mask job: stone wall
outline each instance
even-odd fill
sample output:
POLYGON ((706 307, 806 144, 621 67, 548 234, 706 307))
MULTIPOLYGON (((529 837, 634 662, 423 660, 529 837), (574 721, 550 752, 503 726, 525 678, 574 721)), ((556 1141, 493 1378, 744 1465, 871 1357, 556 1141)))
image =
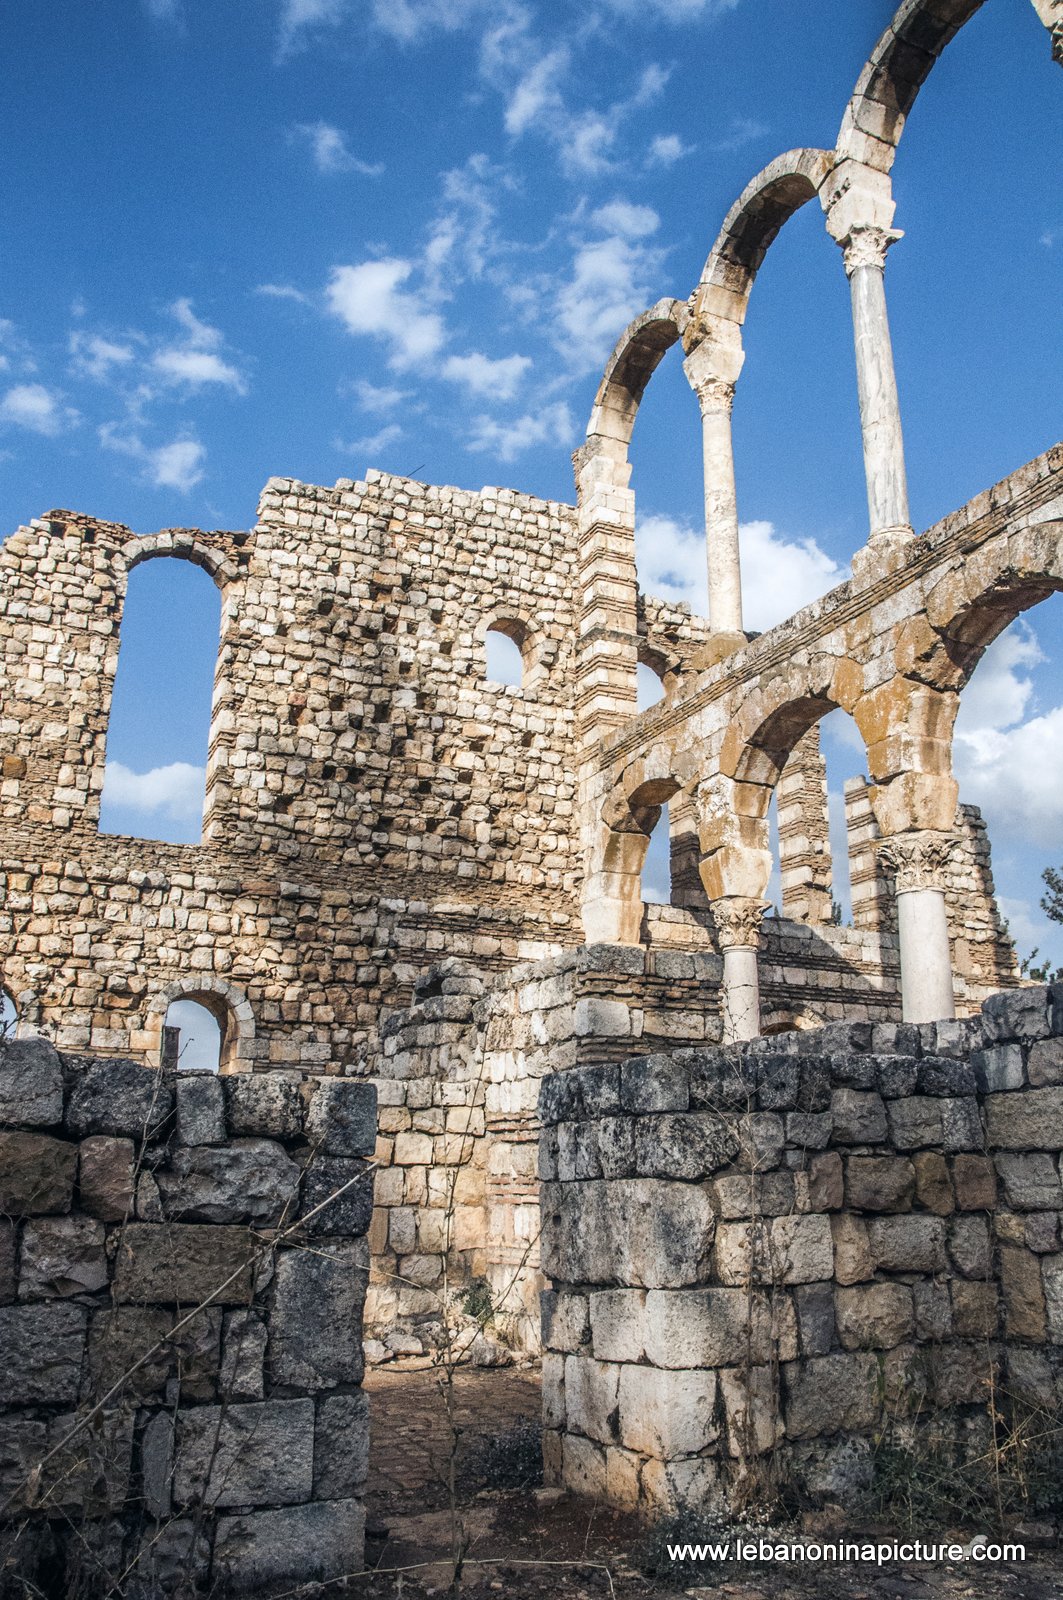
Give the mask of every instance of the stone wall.
POLYGON ((1063 986, 1026 987, 990 998, 977 1019, 920 1025, 837 1025, 720 1050, 682 1050, 560 1070, 541 1084, 543 1327, 547 1467, 552 1480, 623 1507, 725 1511, 759 1480, 789 1481, 814 1500, 843 1500, 870 1480, 875 1440, 932 1435, 954 1465, 988 1450, 992 1418, 1014 1404, 1058 1413, 1063 1395, 1063 986))
POLYGON ((149 1600, 186 1578, 204 1593, 245 1593, 275 1581, 288 1584, 362 1569, 364 1520, 360 1499, 367 1467, 368 1409, 362 1390, 362 1310, 367 1274, 376 1098, 369 1084, 284 1071, 238 1076, 157 1073, 127 1060, 61 1056, 43 1039, 0 1044, 0 1497, 0 1589, 14 1575, 64 1597, 119 1592, 149 1600))

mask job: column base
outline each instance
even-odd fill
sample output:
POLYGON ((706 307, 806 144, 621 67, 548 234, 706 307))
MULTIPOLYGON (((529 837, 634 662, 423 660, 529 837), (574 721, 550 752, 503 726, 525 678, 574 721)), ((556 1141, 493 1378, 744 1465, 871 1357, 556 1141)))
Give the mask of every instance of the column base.
POLYGON ((853 578, 861 586, 865 586, 898 570, 908 561, 915 536, 911 525, 898 525, 872 533, 867 544, 855 553, 852 560, 853 578))

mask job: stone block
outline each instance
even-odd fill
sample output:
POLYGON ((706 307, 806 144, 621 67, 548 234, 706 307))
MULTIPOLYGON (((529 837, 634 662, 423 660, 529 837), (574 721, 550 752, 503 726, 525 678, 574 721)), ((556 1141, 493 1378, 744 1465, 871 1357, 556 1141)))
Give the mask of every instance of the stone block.
POLYGON ((1024 1232, 1026 1246, 1038 1253, 1053 1253, 1061 1248, 1061 1214, 1057 1212, 1042 1212, 1031 1212, 1026 1218, 1024 1232))
POLYGON ((990 996, 982 1005, 982 1023, 985 1036, 990 1041, 1022 1040, 1026 1041, 1048 1037, 1050 1030, 1050 995, 1047 986, 1037 985, 1008 990, 990 996))
POLYGON ((149 1516, 158 1522, 171 1518, 173 1506, 172 1490, 175 1443, 175 1425, 172 1411, 166 1410, 152 1414, 143 1429, 140 1448, 142 1488, 145 1508, 149 1516))
POLYGON ((956 1201, 948 1165, 944 1155, 937 1151, 924 1150, 915 1153, 912 1158, 916 1179, 916 1199, 919 1206, 931 1212, 942 1216, 951 1214, 956 1209, 956 1201))
POLYGON ((916 1087, 918 1094, 948 1098, 970 1096, 975 1093, 976 1084, 973 1072, 967 1061, 946 1057, 925 1057, 918 1062, 916 1087))
POLYGON ((1022 1048, 1019 1044, 1011 1043, 992 1046, 972 1053, 971 1064, 978 1090, 983 1094, 1021 1089, 1026 1081, 1022 1048))
POLYGON ((0 1308, 0 1350, 4 1351, 0 1365, 0 1406, 73 1404, 77 1400, 86 1343, 87 1311, 80 1306, 56 1303, 0 1308))
POLYGON ((941 1408, 965 1404, 985 1403, 992 1389, 994 1377, 992 1356, 984 1342, 968 1343, 957 1340, 929 1350, 928 1356, 934 1402, 941 1408))
POLYGON ((903 1157, 876 1157, 850 1156, 846 1163, 846 1203, 854 1209, 877 1212, 902 1212, 911 1209, 915 1192, 915 1170, 911 1161, 903 1157))
POLYGON ((725 1176, 713 1182, 710 1190, 720 1217, 725 1220, 780 1215, 793 1211, 795 1204, 795 1187, 793 1174, 786 1172, 773 1172, 761 1175, 746 1173, 725 1176))
POLYGON ((846 1350, 873 1349, 890 1349, 912 1336, 915 1328, 914 1311, 911 1291, 905 1285, 883 1282, 851 1287, 838 1287, 835 1296, 837 1325, 840 1342, 846 1350))
POLYGON ((218 1507, 266 1505, 279 1506, 308 1500, 313 1490, 314 1439, 314 1404, 309 1398, 223 1406, 199 1406, 178 1412, 173 1494, 177 1505, 203 1504, 218 1507))
POLYGON ((863 1092, 850 1088, 839 1088, 832 1093, 831 1104, 834 1138, 838 1143, 861 1145, 882 1143, 887 1135, 887 1122, 884 1104, 881 1096, 874 1092, 863 1092))
POLYGON ((598 1291, 588 1296, 593 1350, 596 1360, 615 1362, 640 1362, 644 1353, 644 1339, 645 1291, 632 1289, 598 1291))
POLYGON ((621 1443, 629 1449, 664 1460, 677 1456, 698 1454, 716 1440, 719 1431, 714 1416, 717 1391, 716 1373, 709 1371, 674 1371, 643 1365, 626 1364, 619 1367, 619 1434, 621 1443))
POLYGON ((637 1170, 641 1176, 697 1181, 726 1166, 737 1155, 738 1143, 728 1125, 721 1119, 709 1113, 694 1112, 680 1115, 645 1115, 638 1118, 635 1130, 635 1146, 637 1170))
POLYGON ((1044 1342, 1047 1335, 1046 1302, 1043 1290, 1040 1258, 1029 1250, 1002 1244, 999 1253, 999 1270, 1007 1338, 1024 1339, 1038 1343, 1044 1342))
POLYGON ((562 1438, 562 1453, 561 1484, 577 1496, 597 1500, 603 1499, 607 1491, 606 1458, 604 1449, 590 1439, 566 1432, 562 1438))
POLYGON ((277 1259, 272 1294, 268 1361, 273 1383, 316 1392, 343 1384, 359 1384, 363 1375, 362 1316, 368 1273, 368 1251, 364 1240, 343 1244, 321 1242, 311 1251, 281 1250, 277 1259))
POLYGON ((375 1170, 365 1161, 355 1158, 317 1156, 311 1159, 304 1174, 298 1215, 302 1218, 315 1211, 304 1224, 306 1233, 312 1237, 344 1235, 349 1238, 367 1233, 373 1209, 375 1170))
POLYGON ((623 1109, 638 1114, 660 1112, 687 1112, 690 1102, 690 1085, 688 1071, 666 1054, 630 1058, 622 1063, 620 1074, 620 1096, 623 1109))
POLYGON ((745 1460, 773 1449, 783 1432, 775 1375, 773 1368, 764 1366, 745 1369, 729 1369, 719 1374, 729 1453, 736 1460, 745 1460))
POLYGON ((988 1222, 982 1216, 957 1216, 951 1223, 948 1230, 949 1252, 955 1267, 962 1276, 972 1278, 986 1278, 990 1275, 992 1263, 992 1247, 988 1222))
POLYGON ((794 1292, 794 1303, 799 1333, 800 1353, 806 1357, 828 1354, 834 1344, 835 1328, 834 1296, 830 1283, 797 1286, 794 1292))
POLYGON ((226 1135, 226 1126, 224 1093, 220 1079, 211 1072, 197 1072, 179 1076, 175 1086, 176 1103, 177 1135, 180 1143, 186 1145, 215 1145, 224 1142, 226 1135))
POLYGON ((0 1132, 0 1213, 13 1216, 65 1213, 71 1208, 77 1164, 77 1146, 46 1135, 23 1132, 0 1132))
POLYGON ((326 1155, 346 1157, 371 1156, 375 1149, 377 1110, 375 1085, 365 1080, 346 1078, 326 1078, 318 1081, 311 1097, 305 1120, 306 1137, 315 1149, 326 1155))
POLYGON ((300 1089, 301 1073, 271 1071, 263 1073, 232 1074, 220 1079, 225 1099, 228 1130, 235 1137, 255 1136, 294 1139, 302 1135, 304 1110, 300 1089))
POLYGON ((124 1228, 116 1260, 113 1293, 116 1301, 194 1306, 209 1299, 220 1305, 248 1304, 253 1292, 253 1267, 262 1250, 250 1233, 241 1227, 175 1223, 155 1224, 136 1223, 124 1228))
POLYGON ((57 1217, 45 1217, 29 1220, 24 1224, 20 1257, 18 1296, 21 1301, 95 1293, 106 1286, 108 1279, 104 1226, 94 1219, 77 1214, 57 1217))
POLYGON ((911 1286, 915 1318, 916 1337, 923 1341, 939 1342, 952 1336, 951 1303, 948 1285, 925 1279, 915 1281, 911 1286))
POLYGON ((596 1149, 597 1163, 604 1178, 624 1177, 634 1175, 636 1168, 636 1119, 628 1116, 603 1118, 592 1125, 596 1136, 596 1149))
POLYGON ((846 1213, 831 1217, 831 1224, 834 1253, 834 1266, 833 1275, 841 1285, 848 1285, 861 1282, 873 1276, 874 1266, 867 1224, 861 1219, 846 1213))
POLYGON ((16 1297, 18 1246, 18 1224, 12 1219, 0 1218, 0 1306, 12 1303, 16 1297))
POLYGON ((677 1059, 689 1075, 689 1094, 691 1108, 713 1111, 719 1114, 729 1111, 746 1111, 754 1104, 755 1079, 745 1059, 724 1051, 692 1051, 677 1052, 677 1059))
POLYGON ((219 1376, 219 1390, 222 1398, 229 1400, 260 1400, 264 1398, 264 1365, 268 1336, 264 1320, 253 1311, 235 1310, 225 1313, 223 1327, 224 1331, 219 1376))
POLYGON ((934 1273, 945 1269, 947 1265, 945 1247, 946 1225, 942 1218, 915 1214, 908 1216, 886 1216, 869 1220, 868 1230, 873 1258, 877 1268, 889 1271, 934 1273))
POLYGON ((155 1174, 166 1219, 222 1223, 245 1222, 268 1226, 293 1217, 301 1170, 276 1143, 263 1139, 234 1140, 222 1148, 199 1144, 176 1149, 168 1167, 160 1167, 155 1174))
POLYGON ((616 1115, 621 1112, 620 1081, 620 1069, 616 1063, 584 1068, 578 1073, 581 1111, 584 1116, 591 1119, 616 1115))
POLYGON ((133 1414, 130 1408, 114 1407, 93 1412, 86 1421, 84 1414, 67 1413, 49 1418, 47 1436, 48 1461, 43 1466, 39 1495, 40 1501, 56 1511, 78 1512, 89 1518, 122 1508, 129 1492, 133 1442, 133 1414))
POLYGON ((163 1391, 171 1378, 179 1374, 181 1401, 216 1399, 222 1313, 217 1307, 207 1307, 186 1322, 182 1314, 156 1306, 121 1305, 93 1311, 89 1324, 88 1357, 82 1400, 97 1398, 122 1381, 122 1398, 149 1398, 163 1391), (185 1322, 174 1334, 175 1323, 185 1322))
POLYGON ((1056 1037, 1034 1042, 1029 1048, 1027 1067, 1027 1076, 1031 1086, 1040 1087, 1063 1084, 1063 1038, 1056 1037))
POLYGON ((66 1126, 79 1138, 100 1133, 141 1139, 159 1134, 172 1116, 174 1098, 172 1086, 159 1072, 134 1062, 118 1059, 86 1060, 68 1057, 68 1063, 76 1067, 78 1072, 66 1114, 66 1126))
POLYGON ((670 1369, 712 1368, 745 1361, 764 1362, 771 1355, 771 1312, 765 1295, 735 1288, 707 1288, 676 1291, 650 1291, 645 1298, 645 1357, 655 1366, 670 1369))
POLYGON ((356 1392, 327 1395, 317 1400, 314 1442, 314 1497, 319 1500, 345 1499, 360 1492, 368 1474, 369 1440, 369 1398, 360 1390, 356 1392))
POLYGON ((1047 1337, 1054 1345, 1063 1345, 1063 1255, 1047 1256, 1042 1263, 1042 1282, 1047 1324, 1047 1337))
POLYGON ((1006 1204, 1016 1210, 1055 1210, 1063 1206, 1063 1189, 1056 1163, 1050 1155, 1044 1153, 1014 1154, 1001 1153, 995 1157, 996 1170, 1003 1184, 1006 1204))
POLYGON ((786 1433, 791 1440, 810 1438, 870 1427, 876 1418, 878 1410, 878 1363, 874 1354, 853 1352, 829 1355, 811 1360, 787 1364, 784 1368, 786 1433))
POLYGON ((264 1585, 279 1583, 316 1584, 363 1570, 365 1513, 359 1500, 334 1500, 218 1518, 214 1549, 213 1577, 228 1593, 243 1594, 254 1592, 264 1585))
POLYGON ((543 1290, 540 1295, 542 1344, 548 1350, 573 1353, 583 1348, 590 1335, 590 1327, 588 1297, 582 1294, 564 1293, 552 1290, 543 1290))
POLYGON ((844 1202, 844 1169, 841 1156, 837 1152, 825 1151, 812 1157, 808 1165, 808 1202, 810 1210, 822 1212, 840 1209, 844 1202))
POLYGON ((797 1108, 800 1084, 801 1064, 796 1056, 773 1052, 755 1059, 754 1081, 756 1088, 756 1103, 759 1110, 792 1111, 797 1108))
POLYGON ((824 1150, 831 1140, 832 1128, 832 1118, 829 1111, 816 1113, 797 1111, 786 1114, 785 1123, 787 1144, 805 1150, 824 1150))
POLYGON ((998 1299, 995 1285, 984 1282, 959 1279, 951 1283, 952 1329, 957 1338, 991 1339, 996 1337, 998 1330, 998 1299))
POLYGON ((43 1038, 6 1040, 0 1048, 0 1126, 49 1127, 61 1122, 63 1114, 63 1084, 60 1058, 53 1045, 43 1038))
POLYGON ((914 1096, 918 1078, 918 1066, 914 1049, 911 1055, 878 1054, 873 1058, 874 1082, 882 1096, 889 1100, 914 1096))
POLYGON ((95 1135, 83 1140, 79 1148, 78 1175, 78 1199, 82 1209, 102 1221, 119 1222, 132 1214, 134 1200, 133 1179, 135 1145, 132 1140, 104 1135, 95 1135))
POLYGON ((931 1096, 912 1096, 889 1101, 888 1116, 891 1142, 896 1149, 906 1151, 940 1145, 942 1136, 941 1101, 931 1096))
POLYGON ((566 1282, 639 1287, 680 1287, 705 1278, 715 1224, 709 1196, 698 1185, 643 1178, 542 1186, 544 1224, 541 1245, 545 1272, 566 1282))
MULTIPOLYGON (((30 1509, 34 1496, 31 1475, 47 1451, 47 1426, 45 1421, 15 1414, 0 1417, 0 1495, 8 1515, 30 1509)), ((6 1553, 9 1561, 14 1551, 9 1548, 6 1553)), ((13 1530, 5 1536, 14 1542, 13 1530)))
POLYGON ((1063 1150, 1063 1085, 1039 1089, 1030 1089, 1014 1093, 988 1095, 984 1101, 987 1123, 987 1142, 993 1150, 1063 1150))
POLYGON ((996 1204, 997 1192, 995 1169, 992 1160, 986 1156, 973 1154, 957 1154, 951 1163, 957 1205, 960 1210, 993 1210, 996 1204))
POLYGON ((972 1096, 961 1098, 944 1097, 940 1100, 942 1123, 942 1146, 946 1152, 967 1151, 982 1151, 985 1141, 977 1099, 972 1096))
POLYGON ((601 1443, 618 1442, 618 1387, 621 1367, 614 1363, 601 1362, 586 1356, 570 1355, 565 1358, 565 1404, 568 1429, 582 1434, 601 1443))

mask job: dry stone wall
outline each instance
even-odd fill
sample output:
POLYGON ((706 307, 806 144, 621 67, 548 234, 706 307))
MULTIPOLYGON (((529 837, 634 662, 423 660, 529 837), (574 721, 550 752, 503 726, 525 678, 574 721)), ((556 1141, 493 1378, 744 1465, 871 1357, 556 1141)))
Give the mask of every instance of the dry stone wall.
POLYGON ((548 1471, 554 1481, 622 1507, 726 1513, 758 1481, 789 1482, 814 1501, 849 1499, 871 1482, 875 1439, 914 1441, 931 1433, 954 1467, 990 1448, 993 1419, 1015 1405, 1058 1415, 1063 1398, 1063 985, 995 995, 976 1019, 921 1025, 838 1025, 721 1050, 681 1050, 560 1070, 541 1084, 541 1122, 544 1387, 548 1471))
POLYGON ((63 1055, 36 1038, 0 1046, 0 1590, 87 1595, 115 1592, 148 1600, 184 1584, 219 1595, 336 1576, 362 1568, 369 1407, 363 1391, 362 1314, 367 1275, 376 1095, 367 1083, 281 1071, 242 1076, 154 1072, 131 1060, 63 1055))

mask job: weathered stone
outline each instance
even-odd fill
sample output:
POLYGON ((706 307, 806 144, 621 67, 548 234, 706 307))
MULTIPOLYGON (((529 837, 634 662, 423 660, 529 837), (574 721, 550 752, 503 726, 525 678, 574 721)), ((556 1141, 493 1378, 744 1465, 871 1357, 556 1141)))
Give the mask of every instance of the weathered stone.
POLYGON ((833 1251, 830 1219, 823 1215, 796 1215, 749 1223, 723 1223, 717 1228, 716 1243, 717 1273, 722 1283, 735 1285, 751 1282, 789 1285, 819 1281, 830 1277, 833 1269, 833 1251))
POLYGON ((996 1203, 996 1178, 993 1162, 986 1156, 966 1154, 959 1154, 952 1161, 952 1171, 958 1209, 964 1210, 992 1210, 996 1203))
POLYGON ((783 1430, 779 1410, 776 1373, 774 1367, 763 1366, 725 1370, 719 1377, 726 1427, 729 1455, 744 1461, 773 1449, 782 1435, 783 1430))
POLYGON ((645 1348, 647 1360, 655 1366, 672 1369, 687 1369, 717 1367, 744 1361, 763 1362, 769 1358, 771 1347, 771 1320, 769 1304, 762 1294, 731 1288, 710 1288, 677 1291, 650 1290, 645 1299, 645 1348))
POLYGON ((946 1152, 965 1151, 977 1151, 984 1148, 984 1137, 977 1100, 972 1096, 961 1098, 942 1097, 940 1101, 942 1124, 942 1145, 946 1152))
POLYGON ((18 1246, 18 1224, 12 1219, 0 1218, 0 1306, 13 1302, 16 1297, 18 1246))
POLYGON ((87 1518, 122 1509, 129 1491, 133 1442, 133 1415, 130 1409, 118 1406, 85 1413, 67 1413, 49 1418, 47 1436, 48 1458, 43 1465, 40 1486, 37 1492, 38 1502, 57 1511, 75 1511, 87 1518))
POLYGON ((801 1354, 806 1357, 826 1355, 833 1347, 835 1331, 835 1317, 834 1298, 830 1282, 798 1286, 794 1292, 794 1301, 799 1331, 801 1354))
POLYGON ((601 1443, 617 1442, 619 1436, 618 1389, 621 1367, 615 1363, 599 1361, 587 1356, 570 1355, 565 1358, 564 1387, 565 1395, 566 1427, 601 1443))
POLYGON ((1005 1245, 999 1251, 999 1266, 1006 1332, 1009 1338, 1044 1342, 1047 1330, 1045 1298, 1042 1285, 1040 1258, 1028 1250, 1005 1245))
POLYGON ((950 1288, 945 1284, 923 1279, 912 1283, 911 1288, 915 1318, 916 1338, 924 1341, 939 1342, 950 1337, 952 1332, 950 1288))
POLYGON ((175 1459, 175 1426, 173 1414, 169 1410, 153 1413, 142 1430, 140 1450, 142 1485, 144 1504, 149 1516, 158 1521, 169 1519, 173 1508, 172 1488, 175 1459))
POLYGON ((981 1216, 958 1216, 950 1223, 948 1234, 950 1255, 956 1268, 961 1275, 972 1278, 988 1278, 992 1263, 992 1250, 988 1222, 981 1216))
POLYGON ((53 1045, 42 1037, 0 1041, 0 1126, 45 1127, 57 1125, 63 1116, 63 1085, 60 1059, 53 1045))
POLYGON ((830 1112, 813 1113, 799 1111, 789 1113, 785 1118, 786 1138, 789 1145, 806 1150, 824 1150, 830 1142, 833 1124, 830 1112))
POLYGON ((1009 1154, 1001 1153, 995 1159, 996 1170, 1003 1183, 1006 1204, 1017 1210, 1055 1210, 1063 1206, 1063 1189, 1056 1163, 1050 1155, 1041 1153, 1021 1154, 1009 1154))
POLYGON ((121 1381, 123 1397, 148 1397, 158 1394, 179 1373, 181 1400, 214 1400, 222 1314, 217 1307, 207 1307, 189 1319, 161 1307, 119 1305, 92 1312, 89 1326, 88 1359, 83 1400, 108 1392, 121 1381), (183 1323, 175 1334, 174 1326, 183 1323))
POLYGON ((113 1292, 115 1300, 145 1303, 196 1305, 208 1300, 220 1305, 248 1303, 252 1295, 254 1262, 261 1256, 261 1248, 249 1232, 239 1227, 170 1223, 159 1225, 137 1223, 128 1225, 122 1235, 116 1260, 113 1292))
POLYGON ((1044 1300, 1046 1310, 1048 1338, 1054 1345, 1063 1345, 1063 1256, 1056 1255, 1045 1258, 1042 1264, 1042 1280, 1044 1300))
POLYGON ((916 1096, 892 1100, 888 1106, 888 1115, 891 1141, 897 1150, 909 1151, 940 1144, 942 1135, 941 1100, 928 1096, 916 1096))
POLYGON ((284 1139, 298 1138, 303 1132, 304 1105, 300 1091, 301 1074, 271 1071, 267 1073, 231 1074, 219 1080, 224 1094, 229 1133, 237 1137, 272 1137, 284 1139))
POLYGON ((377 1128, 377 1102, 375 1085, 363 1080, 344 1078, 327 1078, 319 1081, 311 1097, 305 1120, 305 1131, 312 1148, 325 1155, 346 1157, 371 1156, 374 1151, 377 1128))
POLYGON ((972 1053, 971 1064, 977 1087, 981 1093, 991 1093, 1020 1089, 1025 1083, 1022 1047, 1017 1044, 1002 1044, 972 1053))
POLYGON ((0 1366, 0 1405, 71 1404, 77 1399, 85 1348, 87 1313, 82 1307, 62 1303, 0 1308, 0 1348, 4 1353, 0 1366))
POLYGON ((176 1083, 177 1132, 179 1141, 186 1145, 213 1145, 223 1143, 226 1135, 224 1095, 221 1082, 213 1073, 198 1072, 180 1076, 176 1083))
POLYGON ((918 1094, 948 1098, 964 1097, 973 1095, 976 1085, 972 1068, 966 1061, 944 1057, 925 1057, 918 1062, 916 1087, 918 1094))
POLYGON ((644 1353, 645 1291, 625 1289, 595 1292, 588 1297, 592 1335, 592 1349, 596 1360, 615 1362, 640 1362, 644 1353))
POLYGON ((988 1144, 992 1148, 1006 1150, 1063 1150, 1063 1086, 1031 1089, 1021 1093, 987 1095, 985 1102, 988 1144))
POLYGON ((573 1354, 584 1345, 590 1334, 588 1296, 545 1290, 540 1294, 542 1344, 545 1349, 573 1354))
POLYGON ((339 1244, 321 1241, 312 1251, 284 1250, 278 1255, 272 1294, 268 1363, 273 1382, 314 1392, 344 1384, 360 1384, 363 1374, 361 1319, 368 1274, 368 1251, 363 1241, 339 1244))
POLYGON ((831 1225, 834 1254, 833 1275, 841 1285, 850 1285, 864 1281, 873 1275, 874 1265, 867 1225, 862 1219, 848 1214, 844 1214, 831 1217, 831 1225))
POLYGON ((217 1579, 236 1595, 251 1592, 263 1585, 290 1580, 293 1571, 299 1573, 301 1582, 323 1582, 363 1570, 365 1514, 359 1500, 347 1499, 280 1508, 218 1518, 213 1571, 217 1579))
POLYGON ((786 1434, 792 1440, 869 1427, 875 1419, 878 1407, 878 1369, 876 1359, 872 1354, 844 1353, 788 1364, 784 1368, 786 1434))
POLYGON ((715 1221, 708 1195, 697 1185, 642 1178, 638 1179, 542 1186, 543 1228, 541 1247, 547 1272, 566 1282, 644 1287, 679 1287, 702 1280, 712 1244, 715 1221))
POLYGON ((992 1041, 1017 1039, 1025 1041, 1047 1037, 1049 1033, 1049 990, 1044 986, 1028 986, 992 995, 982 1005, 982 1022, 986 1038, 992 1041))
POLYGON ((812 1157, 808 1171, 808 1201, 810 1210, 823 1212, 840 1209, 844 1202, 844 1169, 841 1156, 836 1152, 829 1151, 812 1157))
POLYGON ((951 1284, 952 1316, 952 1326, 956 1337, 990 1339, 996 1337, 998 1326, 998 1313, 997 1292, 995 1286, 989 1283, 959 1279, 951 1284))
POLYGON ((853 1156, 848 1158, 846 1165, 846 1203, 854 1209, 878 1212, 900 1212, 909 1210, 913 1202, 915 1190, 915 1170, 910 1160, 899 1157, 867 1157, 853 1156))
POLYGON ((932 1273, 946 1269, 945 1241, 946 1226, 942 1218, 918 1215, 881 1217, 870 1220, 868 1226, 872 1255, 878 1268, 891 1271, 932 1273))
POLYGON ((856 1287, 840 1287, 835 1294, 837 1325, 840 1342, 846 1350, 892 1348, 913 1335, 915 1324, 911 1291, 903 1285, 891 1283, 875 1283, 856 1287))
POLYGON ((843 1144, 879 1144, 886 1138, 888 1125, 882 1097, 874 1092, 862 1092, 849 1088, 841 1088, 834 1091, 831 1099, 834 1139, 843 1144))
POLYGON ((263 1139, 235 1140, 223 1147, 197 1145, 176 1149, 167 1167, 161 1167, 155 1174, 166 1219, 222 1223, 254 1222, 260 1224, 278 1224, 282 1218, 293 1221, 301 1169, 274 1143, 263 1139))
POLYGON ((314 1405, 308 1398, 251 1404, 197 1407, 178 1413, 173 1493, 177 1505, 200 1503, 220 1507, 266 1504, 277 1506, 306 1501, 312 1493, 314 1448, 314 1405))
MULTIPOLYGON (((33 1472, 47 1451, 47 1424, 43 1421, 17 1413, 0 1417, 0 1493, 8 1515, 29 1509, 35 1499, 33 1472)), ((9 1547, 5 1556, 10 1562, 13 1552, 9 1547)), ((6 1537, 13 1540, 14 1529, 6 1537)))
POLYGON ((260 1400, 264 1398, 264 1367, 268 1334, 264 1320, 253 1311, 236 1310, 225 1313, 224 1330, 219 1378, 219 1386, 222 1397, 229 1400, 260 1400))
POLYGON ((758 1216, 782 1215, 793 1211, 795 1203, 794 1176, 786 1171, 761 1174, 744 1173, 721 1177, 713 1182, 710 1190, 721 1218, 728 1220, 758 1216))
POLYGON ((919 1151, 912 1156, 916 1179, 916 1200, 920 1206, 938 1215, 949 1215, 955 1210, 956 1202, 948 1166, 943 1155, 935 1151, 919 1151))
POLYGON ((311 1158, 303 1176, 298 1216, 305 1218, 304 1229, 311 1236, 358 1236, 368 1232, 373 1209, 374 1171, 366 1162, 355 1158, 318 1156, 311 1158))
POLYGON ((132 1213, 134 1198, 133 1183, 134 1145, 131 1140, 96 1134, 82 1141, 79 1148, 78 1183, 78 1197, 81 1208, 102 1221, 122 1221, 132 1213))
POLYGON ((20 1300, 93 1293, 106 1286, 108 1275, 105 1253, 105 1230, 100 1222, 80 1215, 41 1218, 27 1221, 23 1228, 18 1291, 20 1300))
POLYGON ((1061 1243, 1061 1214, 1057 1212, 1033 1212, 1026 1217, 1024 1232, 1024 1238, 1027 1247, 1039 1253, 1050 1253, 1060 1250, 1061 1243))
POLYGON ((689 1075, 684 1068, 667 1056, 632 1057, 622 1063, 620 1077, 620 1096, 623 1109, 639 1114, 657 1112, 686 1112, 690 1103, 689 1075))
POLYGON ((20 1132, 0 1133, 0 1212, 13 1216, 66 1213, 71 1207, 77 1162, 77 1146, 46 1135, 20 1132))
POLYGON ((316 1500, 344 1499, 360 1492, 368 1473, 369 1447, 369 1400, 361 1390, 355 1393, 327 1395, 317 1401, 314 1443, 314 1468, 313 1491, 316 1500))
POLYGON ((636 1160, 639 1175, 694 1180, 703 1178, 727 1165, 737 1153, 739 1143, 725 1122, 709 1113, 688 1113, 684 1115, 641 1116, 636 1123, 636 1160))
POLYGON ((1036 1042, 1030 1046, 1027 1067, 1027 1073, 1030 1084, 1035 1087, 1051 1086, 1063 1084, 1063 1037, 1054 1037, 1036 1042))
POLYGON ((156 1135, 166 1124, 173 1110, 173 1089, 160 1073, 133 1062, 119 1059, 90 1060, 84 1063, 78 1058, 67 1058, 79 1068, 66 1114, 66 1126, 79 1138, 94 1134, 105 1134, 143 1138, 156 1135))
POLYGON ((968 1343, 955 1341, 930 1349, 927 1355, 932 1377, 933 1401, 940 1407, 986 1402, 994 1385, 993 1366, 984 1342, 968 1343))
POLYGON ((183 1519, 171 1518, 156 1528, 149 1528, 142 1537, 134 1566, 127 1581, 131 1600, 152 1600, 178 1591, 182 1583, 198 1584, 202 1588, 207 1585, 210 1557, 210 1540, 196 1518, 183 1519))

